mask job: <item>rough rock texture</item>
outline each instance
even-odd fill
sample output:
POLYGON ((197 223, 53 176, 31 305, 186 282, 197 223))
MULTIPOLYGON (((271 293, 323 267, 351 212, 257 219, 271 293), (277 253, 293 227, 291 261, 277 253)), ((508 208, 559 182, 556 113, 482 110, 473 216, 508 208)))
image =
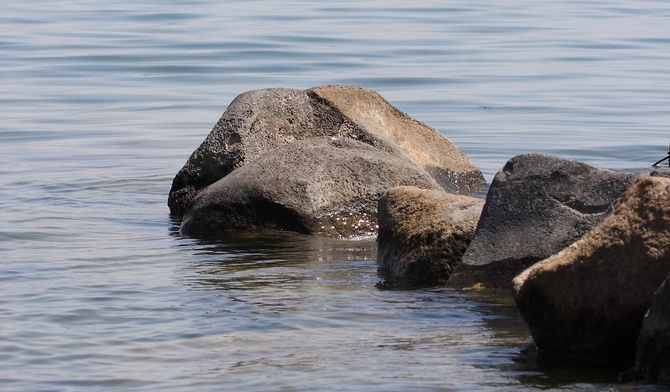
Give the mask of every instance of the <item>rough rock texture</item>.
POLYGON ((340 86, 324 86, 304 91, 300 90, 276 88, 246 92, 234 99, 206 139, 193 153, 174 179, 167 202, 173 215, 181 215, 199 192, 243 165, 278 147, 298 140, 319 136, 331 136, 346 137, 364 142, 392 154, 409 160, 430 173, 446 189, 466 193, 484 183, 483 175, 448 139, 435 130, 400 112, 375 92, 358 87, 340 86))
POLYGON ((670 178, 670 170, 666 170, 668 169, 664 170, 655 170, 650 173, 651 176, 656 177, 661 177, 670 178))
POLYGON ((317 137, 303 140, 278 148, 239 168, 201 192, 195 199, 183 217, 181 230, 184 234, 200 236, 216 235, 229 230, 251 230, 259 228, 269 228, 339 238, 376 235, 377 229, 377 207, 379 198, 387 189, 402 185, 411 185, 428 189, 442 189, 428 173, 405 160, 379 150, 367 144, 346 138, 328 137, 317 137))
POLYGON ((444 284, 461 258, 472 238, 485 200, 467 196, 450 194, 440 190, 427 190, 409 186, 403 186, 390 189, 381 197, 379 204, 378 263, 382 271, 394 278, 407 278, 413 285, 429 285, 444 284))
POLYGON ((644 176, 634 182, 601 223, 582 239, 555 255, 538 263, 522 272, 513 280, 513 296, 528 326, 539 349, 591 360, 632 362, 635 357, 635 346, 644 314, 650 306, 652 295, 670 272, 670 178, 644 176))
POLYGON ((358 87, 344 86, 321 86, 311 90, 325 100, 348 120, 361 130, 353 134, 354 138, 365 141, 369 139, 371 144, 405 158, 427 171, 444 189, 456 193, 467 194, 483 185, 485 181, 481 171, 471 164, 466 156, 444 136, 434 129, 400 111, 391 105, 378 93, 358 87), (380 142, 373 141, 378 138, 380 142))
POLYGON ((552 255, 579 239, 601 221, 609 207, 616 201, 635 178, 632 174, 617 173, 580 162, 542 154, 533 153, 515 156, 497 173, 489 189, 481 217, 474 237, 463 258, 463 262, 457 266, 448 283, 452 287, 467 287, 482 283, 485 287, 510 289, 513 277, 536 262, 552 255))
POLYGON ((659 382, 670 385, 670 279, 666 279, 653 295, 650 308, 644 318, 637 342, 636 361, 634 368, 622 376, 625 380, 635 379, 650 382, 659 382))

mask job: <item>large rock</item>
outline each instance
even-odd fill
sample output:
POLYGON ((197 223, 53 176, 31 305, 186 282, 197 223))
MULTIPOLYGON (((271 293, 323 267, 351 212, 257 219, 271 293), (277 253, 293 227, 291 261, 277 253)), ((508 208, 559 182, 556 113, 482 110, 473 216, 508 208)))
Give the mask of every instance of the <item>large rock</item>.
POLYGON ((323 136, 346 137, 364 142, 396 156, 405 158, 429 172, 444 188, 454 192, 467 193, 485 183, 482 174, 447 138, 435 130, 397 110, 375 92, 358 87, 340 86, 324 86, 306 90, 276 88, 246 92, 234 99, 206 139, 193 153, 184 166, 174 178, 168 201, 171 212, 180 216, 199 192, 241 166, 282 145, 310 137, 323 136))
POLYGON ((513 296, 528 326, 539 349, 591 360, 633 362, 635 353, 635 346, 644 314, 649 307, 653 294, 670 272, 670 178, 644 176, 633 183, 602 222, 582 239, 555 255, 523 271, 513 282, 513 296))
POLYGON ((635 367, 621 377, 625 380, 641 380, 649 382, 659 382, 670 385, 670 279, 666 278, 654 295, 649 309, 643 320, 640 333, 637 342, 635 367))
POLYGON ((411 185, 428 189, 442 189, 427 173, 410 162, 379 150, 367 144, 347 138, 327 137, 304 139, 278 148, 239 168, 201 192, 195 199, 183 217, 181 228, 183 234, 201 236, 215 236, 222 232, 233 230, 251 230, 262 228, 285 230, 337 238, 377 235, 377 207, 379 198, 387 189, 402 185, 411 185))
POLYGON ((431 285, 444 284, 461 258, 472 238, 484 203, 483 199, 447 193, 441 190, 427 190, 409 186, 403 186, 390 189, 381 197, 379 204, 378 263, 382 272, 387 276, 406 279, 413 285, 431 285))
POLYGON ((496 175, 488 192, 480 221, 473 239, 463 258, 463 262, 457 266, 448 283, 452 287, 467 287, 482 283, 485 287, 510 289, 512 278, 536 262, 552 255, 579 239, 603 219, 605 212, 621 195, 634 179, 633 175, 613 172, 583 163, 543 154, 533 153, 513 157, 496 175))

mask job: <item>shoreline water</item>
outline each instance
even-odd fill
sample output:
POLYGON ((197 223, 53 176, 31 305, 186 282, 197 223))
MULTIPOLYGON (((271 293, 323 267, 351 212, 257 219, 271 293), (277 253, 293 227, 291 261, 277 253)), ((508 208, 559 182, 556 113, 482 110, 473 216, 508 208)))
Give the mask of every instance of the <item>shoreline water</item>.
POLYGON ((344 2, 216 2, 197 0, 168 5, 163 2, 63 3, 57 6, 40 0, 3 4, 0 73, 0 208, 0 292, 0 383, 6 391, 39 391, 90 388, 145 391, 246 389, 341 390, 446 389, 599 390, 619 388, 616 382, 593 370, 565 372, 562 366, 523 365, 528 336, 513 308, 442 290, 378 291, 374 242, 340 244, 292 239, 209 244, 176 235, 166 202, 172 178, 240 92, 269 87, 307 88, 329 84, 357 85, 377 91, 400 110, 442 132, 482 170, 488 183, 509 158, 524 152, 542 152, 615 170, 644 170, 667 152, 669 115, 667 33, 670 11, 665 1, 554 3, 519 1, 495 6, 473 1, 402 3, 398 1, 344 2))

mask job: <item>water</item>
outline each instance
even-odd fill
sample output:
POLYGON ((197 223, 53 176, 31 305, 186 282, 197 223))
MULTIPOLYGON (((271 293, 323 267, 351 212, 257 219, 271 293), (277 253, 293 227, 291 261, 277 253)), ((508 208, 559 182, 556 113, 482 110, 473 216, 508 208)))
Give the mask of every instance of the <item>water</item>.
POLYGON ((388 292, 376 288, 375 242, 346 242, 268 233, 207 243, 180 237, 165 205, 172 178, 236 95, 248 90, 270 87, 306 88, 327 84, 355 84, 376 90, 397 107, 443 132, 491 179, 509 158, 522 152, 545 152, 618 170, 643 170, 666 154, 670 131, 670 51, 670 3, 663 1, 511 1, 497 6, 483 1, 234 1, 52 2, 33 0, 0 4, 0 389, 10 391, 111 390, 359 390, 631 390, 656 388, 616 385, 616 370, 543 359, 533 353, 528 331, 506 294, 459 293, 442 288, 388 292))

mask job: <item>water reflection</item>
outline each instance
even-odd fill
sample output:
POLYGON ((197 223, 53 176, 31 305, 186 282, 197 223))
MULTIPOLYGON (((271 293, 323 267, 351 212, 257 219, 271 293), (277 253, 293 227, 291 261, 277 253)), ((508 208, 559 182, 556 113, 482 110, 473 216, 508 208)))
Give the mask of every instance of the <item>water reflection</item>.
POLYGON ((188 247, 199 256, 188 268, 200 278, 194 278, 192 283, 199 282, 209 284, 216 282, 236 281, 242 284, 235 287, 250 289, 260 282, 274 283, 280 285, 312 278, 321 281, 327 278, 330 282, 347 282, 353 279, 369 278, 369 267, 375 263, 376 253, 376 243, 371 240, 348 241, 330 239, 283 232, 266 231, 237 235, 233 235, 213 241, 200 239, 196 240, 188 247), (332 264, 343 263, 350 265, 345 269, 332 264))
MULTIPOLYGON (((191 255, 180 272, 181 282, 192 290, 203 292, 196 309, 205 309, 195 317, 215 332, 211 338, 221 360, 215 372, 225 372, 232 382, 248 382, 247 374, 269 370, 301 369, 317 372, 322 380, 338 380, 343 369, 350 369, 351 382, 359 385, 370 377, 369 369, 394 369, 399 382, 416 382, 420 377, 422 385, 443 386, 447 376, 449 385, 468 386, 476 377, 478 387, 557 390, 568 388, 591 390, 598 385, 617 390, 630 387, 616 384, 621 367, 603 366, 561 360, 539 353, 534 349, 528 328, 519 313, 509 292, 502 290, 462 291, 444 287, 396 290, 377 289, 376 242, 337 240, 280 232, 261 232, 211 240, 178 238, 179 247, 191 255)), ((315 388, 324 387, 316 381, 315 388)))
POLYGON ((530 332, 519 312, 510 293, 503 290, 466 291, 464 297, 475 304, 476 312, 480 314, 484 326, 492 335, 494 343, 487 348, 488 359, 481 360, 476 366, 496 369, 511 376, 527 388, 547 390, 563 390, 567 388, 571 390, 644 391, 666 391, 670 390, 662 385, 622 384, 618 382, 619 374, 629 368, 632 364, 598 363, 576 360, 572 358, 540 351, 536 348, 530 336, 530 332), (595 384, 602 387, 594 388, 595 384))

